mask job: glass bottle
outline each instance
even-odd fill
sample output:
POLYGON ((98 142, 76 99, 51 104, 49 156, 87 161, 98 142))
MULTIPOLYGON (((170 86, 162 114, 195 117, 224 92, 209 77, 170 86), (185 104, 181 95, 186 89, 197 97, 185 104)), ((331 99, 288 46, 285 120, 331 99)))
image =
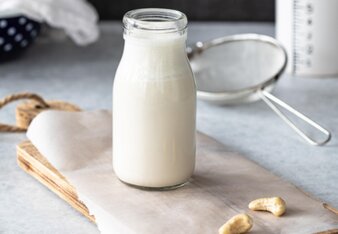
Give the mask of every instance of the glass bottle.
POLYGON ((162 189, 176 188, 186 183, 193 173, 195 162, 196 102, 196 89, 193 74, 186 54, 187 18, 183 13, 175 10, 155 9, 137 9, 126 13, 123 19, 125 44, 123 54, 115 76, 113 91, 113 165, 115 173, 120 180, 128 184, 143 188, 162 189))

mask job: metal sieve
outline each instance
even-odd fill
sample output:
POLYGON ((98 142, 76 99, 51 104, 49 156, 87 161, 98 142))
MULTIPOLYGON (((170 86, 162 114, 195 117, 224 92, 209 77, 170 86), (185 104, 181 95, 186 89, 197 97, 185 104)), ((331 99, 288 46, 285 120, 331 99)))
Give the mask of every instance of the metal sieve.
POLYGON ((320 125, 270 93, 286 66, 287 62, 287 55, 285 50, 278 41, 268 36, 253 34, 242 34, 219 38, 206 42, 197 42, 195 46, 188 49, 188 55, 195 77, 197 88, 197 97, 202 100, 222 105, 229 104, 236 104, 255 101, 262 100, 284 121, 299 135, 307 142, 313 145, 323 145, 330 141, 331 137, 331 133, 326 129, 320 125), (299 128, 286 115, 281 112, 280 107, 290 112, 325 135, 325 139, 321 141, 317 141, 309 136, 299 128))

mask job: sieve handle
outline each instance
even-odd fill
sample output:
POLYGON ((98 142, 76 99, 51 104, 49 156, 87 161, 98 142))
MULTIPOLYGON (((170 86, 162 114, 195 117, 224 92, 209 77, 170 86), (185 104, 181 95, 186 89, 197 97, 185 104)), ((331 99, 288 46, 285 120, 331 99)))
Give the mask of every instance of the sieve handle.
POLYGON ((281 119, 285 122, 299 135, 307 142, 312 145, 316 146, 320 146, 325 144, 330 141, 331 137, 331 132, 326 129, 308 117, 296 110, 292 107, 263 89, 261 89, 259 93, 261 98, 281 119), (316 129, 325 135, 327 137, 322 141, 317 141, 313 139, 307 135, 292 122, 286 115, 282 113, 278 107, 274 104, 276 104, 285 109, 316 129))

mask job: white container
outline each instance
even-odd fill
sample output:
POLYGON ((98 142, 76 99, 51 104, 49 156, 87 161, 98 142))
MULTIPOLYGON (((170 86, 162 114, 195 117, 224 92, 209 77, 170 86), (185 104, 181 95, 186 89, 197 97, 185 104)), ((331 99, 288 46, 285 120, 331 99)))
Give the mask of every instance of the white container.
POLYGON ((338 29, 337 25, 338 21, 338 0, 277 0, 276 9, 276 37, 284 46, 288 52, 289 60, 287 68, 287 72, 297 75, 308 76, 316 75, 317 76, 338 74, 338 29))
POLYGON ((185 52, 187 18, 184 14, 177 11, 165 9, 139 9, 128 12, 124 17, 124 35, 125 43, 123 55, 115 76, 113 92, 113 165, 116 175, 125 183, 142 187, 159 189, 176 187, 186 183, 193 173, 195 163, 195 134, 196 104, 196 89, 193 74, 185 52))

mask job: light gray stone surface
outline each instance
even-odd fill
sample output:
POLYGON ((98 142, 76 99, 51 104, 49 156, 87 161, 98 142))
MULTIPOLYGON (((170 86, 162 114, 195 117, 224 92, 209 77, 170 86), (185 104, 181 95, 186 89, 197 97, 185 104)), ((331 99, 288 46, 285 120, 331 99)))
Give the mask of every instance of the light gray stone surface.
MULTIPOLYGON (((199 130, 219 140, 229 149, 240 153, 324 201, 338 207, 338 142, 336 138, 338 131, 338 79, 330 78, 303 78, 283 76, 274 92, 278 96, 330 129, 334 135, 332 140, 326 147, 313 147, 305 143, 291 130, 262 102, 227 107, 215 106, 198 101, 197 125, 199 130)), ((19 60, 0 65, 0 97, 16 92, 25 91, 38 92, 47 99, 55 99, 66 100, 77 104, 86 109, 111 108, 112 86, 114 73, 122 52, 122 31, 120 23, 105 23, 101 25, 102 33, 100 40, 93 45, 84 48, 76 47, 71 41, 57 40, 40 40, 19 60)), ((26 138, 23 134, 8 134, 0 133, 0 233, 98 233, 96 226, 88 221, 64 202, 34 179, 24 173, 16 164, 15 145, 26 138)), ((189 43, 231 34, 252 32, 273 35, 274 29, 273 24, 259 23, 191 23, 189 33, 189 43)), ((0 122, 14 122, 14 104, 0 111, 0 122)))

